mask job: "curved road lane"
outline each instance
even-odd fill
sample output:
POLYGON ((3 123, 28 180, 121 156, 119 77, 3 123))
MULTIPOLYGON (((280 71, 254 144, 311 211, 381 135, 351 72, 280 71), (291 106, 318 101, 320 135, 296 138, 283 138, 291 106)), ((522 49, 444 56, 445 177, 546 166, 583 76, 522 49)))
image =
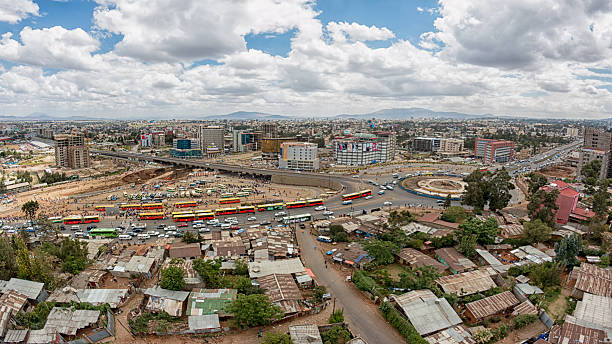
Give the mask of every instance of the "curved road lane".
POLYGON ((336 307, 344 309, 344 315, 353 333, 363 338, 367 343, 374 344, 385 344, 406 343, 405 339, 384 319, 377 307, 368 300, 355 288, 343 279, 341 275, 332 268, 325 268, 324 260, 319 248, 315 249, 314 247, 317 243, 313 237, 306 232, 302 233, 301 229, 296 229, 296 234, 300 249, 304 265, 311 269, 320 284, 324 285, 336 300, 336 307))

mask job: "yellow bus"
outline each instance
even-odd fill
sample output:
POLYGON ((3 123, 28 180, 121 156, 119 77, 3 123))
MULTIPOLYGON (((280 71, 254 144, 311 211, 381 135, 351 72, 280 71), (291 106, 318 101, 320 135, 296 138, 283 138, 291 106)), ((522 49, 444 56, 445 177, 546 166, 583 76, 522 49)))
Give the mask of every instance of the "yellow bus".
POLYGON ((162 212, 157 212, 153 213, 140 213, 139 216, 140 220, 159 220, 164 219, 164 213, 162 212))
POLYGON ((191 211, 179 211, 175 212, 172 212, 172 216, 179 215, 183 215, 190 214, 194 213, 191 211))
POLYGON ((181 208, 190 207, 195 207, 197 206, 197 202, 195 201, 187 201, 183 202, 179 202, 175 203, 175 207, 181 208))
POLYGON ((216 209, 215 211, 215 215, 219 216, 220 215, 230 215, 237 214, 238 212, 237 208, 223 208, 219 209, 216 209))
POLYGON ((271 204, 265 204, 256 206, 258 212, 265 211, 281 210, 284 208, 284 204, 282 203, 273 203, 271 204))
POLYGON ((224 199, 219 199, 219 204, 226 204, 239 203, 241 202, 239 198, 226 198, 224 199))

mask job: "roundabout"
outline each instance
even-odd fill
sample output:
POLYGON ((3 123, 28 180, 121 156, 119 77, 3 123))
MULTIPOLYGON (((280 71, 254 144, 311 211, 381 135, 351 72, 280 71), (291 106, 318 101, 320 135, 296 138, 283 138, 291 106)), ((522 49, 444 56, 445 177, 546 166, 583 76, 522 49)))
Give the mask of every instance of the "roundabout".
POLYGON ((467 183, 463 181, 461 177, 457 176, 441 175, 439 176, 420 176, 405 178, 401 180, 400 185, 403 189, 411 193, 422 196, 440 199, 445 199, 449 194, 452 200, 459 200, 466 189, 467 183))

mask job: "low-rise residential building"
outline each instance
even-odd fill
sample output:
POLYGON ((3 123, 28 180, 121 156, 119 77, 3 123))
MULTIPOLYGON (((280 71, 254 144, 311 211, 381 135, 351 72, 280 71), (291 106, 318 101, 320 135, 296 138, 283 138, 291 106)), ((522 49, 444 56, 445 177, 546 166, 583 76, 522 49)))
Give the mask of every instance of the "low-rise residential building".
POLYGON ((237 298, 237 289, 194 289, 189 295, 186 314, 190 316, 207 315, 215 314, 222 318, 232 316, 224 309, 237 298))
POLYGON ((464 256, 460 253, 453 247, 447 247, 435 250, 435 254, 439 261, 448 266, 450 271, 454 274, 460 273, 476 269, 477 266, 469 259, 464 256))
POLYGON ((510 291, 506 291, 501 293, 472 302, 466 304, 466 310, 464 315, 474 322, 481 321, 491 316, 498 315, 511 309, 521 302, 510 291))
POLYGON ((145 308, 146 309, 152 312, 157 312, 164 311, 172 316, 179 317, 183 315, 185 308, 185 302, 190 293, 185 291, 176 291, 164 289, 158 286, 153 287, 145 290, 144 293, 148 298, 145 308))
POLYGON ((458 274, 441 277, 436 281, 444 291, 447 294, 455 293, 459 296, 464 296, 473 294, 478 292, 482 292, 490 289, 496 287, 496 284, 490 276, 495 272, 487 270, 476 270, 458 274))
POLYGON ((417 250, 410 248, 403 248, 398 254, 399 262, 414 268, 417 268, 425 266, 430 266, 437 270, 439 273, 443 273, 447 267, 443 264, 431 257, 417 250))
POLYGON ((292 314, 300 311, 301 307, 298 301, 303 299, 302 295, 292 275, 288 274, 272 274, 270 275, 264 276, 257 279, 257 282, 271 302, 279 306, 285 314, 292 314))
POLYGON ((423 336, 437 332, 454 326, 462 323, 462 321, 445 298, 439 298, 433 294, 430 290, 416 290, 397 296, 393 295, 392 299, 402 310, 404 314, 415 328, 419 334, 423 336))
POLYGON ((569 284, 574 286, 572 294, 575 298, 581 299, 584 293, 608 297, 612 296, 612 270, 603 269, 591 264, 586 263, 582 263, 579 267, 575 267, 569 276, 570 282, 569 284))
POLYGON ((289 326, 289 331, 291 339, 293 344, 323 344, 323 342, 318 326, 313 324, 309 324, 305 325, 295 325, 289 326))

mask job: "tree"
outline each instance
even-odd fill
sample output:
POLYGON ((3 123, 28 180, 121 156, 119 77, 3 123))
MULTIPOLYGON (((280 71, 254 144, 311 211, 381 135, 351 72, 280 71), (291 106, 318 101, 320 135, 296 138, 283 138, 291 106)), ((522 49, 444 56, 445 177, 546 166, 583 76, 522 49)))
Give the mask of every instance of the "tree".
POLYGON ((21 208, 22 212, 32 221, 33 221, 36 213, 39 209, 39 207, 40 207, 38 202, 34 200, 31 200, 24 203, 21 208))
POLYGON ((535 172, 532 172, 527 175, 527 179, 526 179, 528 186, 528 197, 529 197, 537 192, 541 187, 546 186, 548 182, 547 178, 543 175, 539 173, 535 172))
POLYGON ((234 287, 235 288, 237 289, 238 293, 246 295, 257 294, 263 294, 264 290, 258 286, 253 285, 251 281, 248 277, 240 276, 235 280, 234 287))
POLYGON ((161 277, 160 286, 165 289, 179 291, 183 289, 185 285, 184 274, 183 270, 180 266, 172 265, 167 268, 161 271, 161 277))
POLYGON ((583 180, 585 184, 586 188, 585 193, 592 194, 599 178, 601 170, 601 162, 598 160, 593 160, 582 167, 580 174, 584 177, 583 180))
POLYGON ((236 299, 236 300, 226 307, 227 311, 234 316, 233 320, 236 326, 241 328, 245 328, 253 326, 259 326, 271 324, 273 320, 279 320, 283 314, 283 313, 280 307, 270 303, 267 296, 261 294, 245 295, 239 294, 236 299))
POLYGON ((488 184, 489 196, 488 202, 490 210, 494 212, 501 209, 505 208, 509 203, 512 197, 510 191, 516 187, 511 182, 511 178, 505 168, 502 168, 494 173, 488 184))
POLYGON ((558 262, 547 262, 542 264, 534 264, 529 267, 529 277, 533 283, 541 288, 547 288, 555 286, 559 286, 561 283, 561 275, 566 267, 562 263, 558 262))
POLYGON ((342 309, 338 309, 338 310, 333 311, 329 318, 329 321, 327 321, 331 324, 338 323, 343 323, 344 321, 343 311, 342 309))
POLYGON ((186 231, 183 236, 182 241, 186 243, 198 243, 202 241, 199 232, 196 234, 192 233, 194 232, 186 231))
POLYGON ((321 334, 322 339, 324 344, 343 344, 347 342, 351 339, 351 335, 349 331, 345 327, 341 326, 336 326, 321 334))
POLYGON ((392 242, 384 241, 376 239, 366 241, 363 245, 364 248, 368 253, 370 257, 374 258, 373 263, 380 265, 384 265, 393 263, 395 259, 395 254, 399 253, 399 247, 392 242))
POLYGON ((602 217, 606 216, 608 212, 608 208, 610 204, 610 193, 608 192, 608 188, 609 184, 608 180, 603 180, 599 185, 598 189, 593 193, 592 202, 592 209, 598 216, 602 217))
POLYGON ((207 288, 218 288, 223 286, 221 286, 223 279, 220 271, 221 265, 221 259, 211 260, 204 260, 198 257, 193 263, 193 267, 200 277, 205 284, 207 288))
POLYGON ((485 179, 488 172, 483 172, 479 170, 475 170, 469 175, 464 178, 464 181, 468 184, 463 195, 462 200, 462 204, 472 206, 475 213, 480 213, 484 208, 487 202, 488 198, 488 183, 486 179, 485 179))
POLYGON ((577 256, 582 250, 583 245, 581 237, 577 234, 572 234, 571 236, 565 237, 559 241, 555 243, 554 248, 556 255, 555 259, 571 269, 575 266, 579 265, 580 263, 577 258, 577 256))
POLYGON ((243 259, 238 259, 236 260, 235 261, 235 267, 233 271, 232 270, 232 274, 237 275, 241 275, 245 276, 248 275, 248 266, 247 262, 243 259))
POLYGON ((267 333, 264 337, 262 343, 263 344, 293 344, 291 338, 288 334, 284 333, 267 333))
POLYGON ((524 223, 523 238, 530 243, 535 243, 550 241, 552 229, 545 223, 539 219, 538 219, 524 223))
POLYGON ((399 274, 400 280, 399 285, 403 288, 414 290, 425 289, 429 289, 433 291, 439 291, 436 281, 441 275, 436 269, 431 266, 422 266, 415 269, 407 268, 399 274))
POLYGON ((332 225, 329 230, 331 239, 335 242, 347 242, 349 238, 348 234, 345 232, 343 227, 339 225, 332 225))
POLYGON ((54 276, 54 272, 57 261, 54 257, 41 249, 37 249, 32 252, 28 251, 23 239, 17 238, 15 244, 16 249, 17 273, 17 277, 23 279, 45 283, 45 287, 50 290, 56 289, 56 281, 54 276))
POLYGON ((43 242, 40 249, 45 252, 58 258, 62 263, 62 271, 74 274, 77 274, 85 269, 89 262, 88 256, 87 243, 83 241, 79 241, 78 239, 67 238, 63 238, 59 246, 49 241, 43 242))
POLYGON ((0 280, 8 280, 13 277, 17 274, 17 263, 15 255, 15 251, 10 241, 7 237, 0 237, 0 280))
POLYGON ((555 224, 555 213, 558 208, 556 201, 559 194, 559 190, 555 189, 548 191, 541 189, 534 194, 533 194, 527 207, 529 216, 532 221, 538 219, 552 228, 555 224))
POLYGON ((463 207, 459 206, 451 206, 445 210, 441 217, 442 220, 455 223, 459 223, 467 218, 467 213, 466 211, 463 207))
POLYGON ((474 233, 469 235, 464 235, 459 239, 459 243, 457 249, 459 252, 468 257, 474 257, 476 254, 475 248, 476 248, 477 237, 474 233))
POLYGON ((450 207, 452 203, 452 197, 450 193, 447 195, 443 204, 443 207, 446 209, 450 207))
POLYGON ((389 215, 388 223, 391 228, 398 228, 405 225, 415 221, 415 216, 408 211, 406 210, 399 211, 393 210, 389 215))
POLYGON ((313 293, 313 297, 316 301, 317 302, 321 302, 323 299, 323 295, 327 293, 326 287, 324 286, 318 286, 314 288, 313 293))
POLYGON ((489 244, 493 244, 496 237, 498 233, 498 225, 497 221, 494 217, 490 217, 483 221, 482 221, 475 217, 471 217, 466 221, 459 225, 459 229, 456 233, 460 243, 463 236, 475 235, 477 242, 484 245, 489 244))

